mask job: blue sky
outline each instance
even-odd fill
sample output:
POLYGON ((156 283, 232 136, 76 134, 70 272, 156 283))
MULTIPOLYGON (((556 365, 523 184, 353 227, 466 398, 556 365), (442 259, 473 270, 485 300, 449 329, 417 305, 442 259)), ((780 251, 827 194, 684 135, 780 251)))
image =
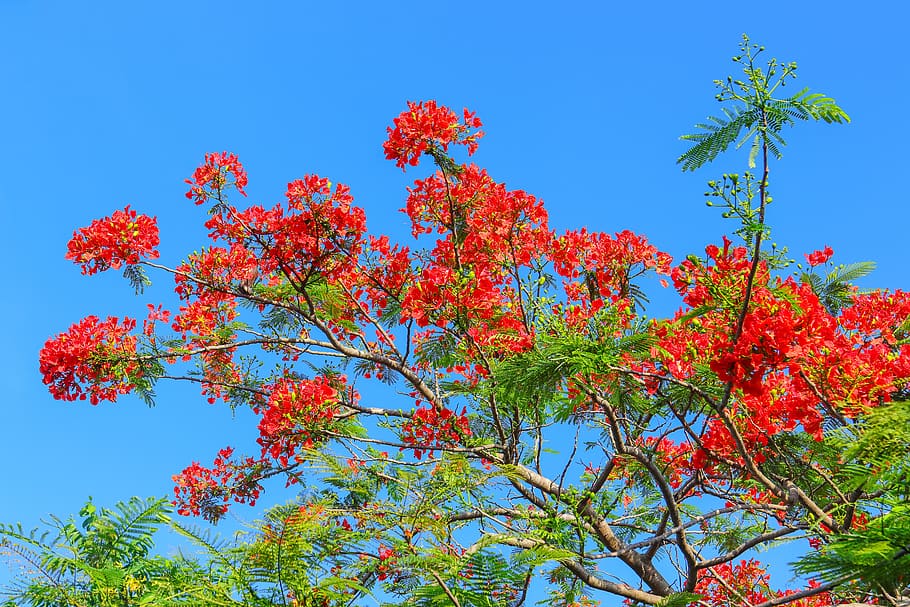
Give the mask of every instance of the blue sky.
POLYGON ((429 99, 477 111, 488 132, 475 159, 498 179, 543 198, 556 229, 580 227, 611 232, 632 228, 679 259, 734 229, 703 203, 704 182, 726 171, 742 171, 745 155, 728 155, 696 174, 683 174, 674 163, 685 147, 677 137, 717 108, 711 81, 729 73, 743 31, 780 59, 800 62, 797 84, 832 95, 854 120, 850 126, 803 125, 789 134, 784 160, 772 167, 774 241, 790 246, 794 256, 831 244, 839 261, 875 260, 880 266, 864 285, 907 289, 905 154, 910 128, 904 109, 910 86, 904 39, 908 10, 903 3, 802 3, 685 3, 529 2, 153 2, 66 2, 3 0, 0 4, 0 257, 6 260, 4 295, 0 300, 0 371, 5 394, 0 404, 0 521, 20 521, 30 527, 48 513, 74 513, 90 494, 100 503, 170 491, 170 477, 194 459, 206 462, 225 444, 252 445, 256 425, 221 406, 208 406, 192 386, 161 387, 158 407, 150 410, 133 397, 99 406, 53 401, 39 379, 36 355, 46 339, 88 314, 141 316, 147 302, 168 301, 172 288, 165 276, 138 299, 117 273, 86 278, 62 256, 73 230, 128 204, 159 219, 162 260, 171 265, 204 243, 203 212, 183 198, 184 182, 208 151, 233 150, 249 170, 251 201, 270 203, 281 198, 286 182, 310 172, 349 184, 359 205, 365 207, 371 231, 405 238, 404 188, 412 179, 382 157, 385 128, 410 100, 429 99))

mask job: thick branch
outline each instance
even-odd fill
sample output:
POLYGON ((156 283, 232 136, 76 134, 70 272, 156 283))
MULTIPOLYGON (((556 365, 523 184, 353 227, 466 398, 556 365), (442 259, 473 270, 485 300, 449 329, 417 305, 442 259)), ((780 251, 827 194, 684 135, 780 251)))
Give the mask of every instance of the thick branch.
MULTIPOLYGON (((583 564, 573 559, 560 559, 559 563, 571 572, 578 579, 583 583, 592 588, 605 591, 651 605, 658 603, 664 596, 653 594, 630 586, 626 584, 611 582, 602 578, 587 570, 583 564)), ((511 536, 493 536, 497 543, 528 549, 532 549, 544 544, 543 540, 536 540, 528 538, 518 538, 511 536)), ((472 550, 470 548, 466 554, 472 550)))
POLYGON ((604 411, 608 419, 610 435, 614 444, 614 448, 619 453, 630 455, 646 468, 657 486, 667 507, 671 519, 677 530, 677 544, 685 559, 688 566, 689 577, 694 581, 697 557, 694 550, 688 542, 673 491, 663 474, 654 463, 652 458, 635 446, 626 443, 620 433, 617 417, 612 407, 603 399, 595 394, 591 394, 595 401, 604 411))
MULTIPOLYGON (((595 512, 589 502, 579 514, 591 524, 596 536, 601 543, 612 551, 618 553, 620 559, 629 566, 652 591, 661 596, 666 596, 672 593, 672 589, 667 581, 657 569, 637 552, 629 552, 624 542, 616 536, 609 524, 600 515, 595 512)), ((515 464, 511 468, 530 485, 568 505, 576 505, 563 496, 559 486, 553 481, 519 464, 515 464)))

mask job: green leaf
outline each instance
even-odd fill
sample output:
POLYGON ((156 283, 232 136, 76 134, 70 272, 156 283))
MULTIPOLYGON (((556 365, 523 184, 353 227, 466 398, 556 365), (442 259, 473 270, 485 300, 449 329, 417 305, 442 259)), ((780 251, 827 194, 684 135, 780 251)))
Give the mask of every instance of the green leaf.
POLYGON ((679 138, 688 141, 695 141, 694 145, 677 159, 677 164, 681 164, 684 171, 693 171, 710 162, 737 140, 742 129, 754 125, 757 118, 755 110, 739 106, 732 109, 722 108, 725 118, 709 117, 713 124, 700 124, 695 126, 706 132, 684 135, 679 138))
POLYGON ((687 607, 692 603, 702 598, 701 595, 685 592, 675 593, 664 598, 660 602, 656 603, 654 607, 687 607))
POLYGON ((756 167, 756 159, 760 151, 761 147, 761 138, 757 134, 754 138, 753 143, 750 149, 748 160, 748 166, 751 170, 756 167))

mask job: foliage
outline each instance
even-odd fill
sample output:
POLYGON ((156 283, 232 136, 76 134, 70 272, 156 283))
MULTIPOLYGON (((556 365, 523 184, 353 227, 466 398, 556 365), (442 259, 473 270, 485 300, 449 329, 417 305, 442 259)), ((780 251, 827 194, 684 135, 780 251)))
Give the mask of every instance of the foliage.
POLYGON ((346 605, 353 597, 368 591, 356 581, 329 576, 313 581, 314 572, 303 567, 318 551, 313 543, 326 540, 328 531, 300 508, 289 506, 273 510, 244 536, 243 542, 229 542, 215 538, 211 533, 180 526, 169 519, 170 506, 165 498, 134 499, 116 505, 114 509, 98 509, 90 500, 80 512, 83 521, 52 519, 49 530, 26 533, 19 527, 7 526, 0 528, 3 549, 26 563, 26 572, 8 592, 8 605, 24 604, 36 607, 74 606, 78 607, 179 606, 221 605, 225 606, 290 604, 294 597, 303 597, 294 604, 315 606, 346 605), (188 538, 199 549, 199 556, 169 558, 150 554, 155 534, 164 525, 188 538))
POLYGON ((787 144, 780 134, 783 127, 794 125, 796 121, 821 120, 827 123, 850 123, 850 118, 831 98, 819 93, 810 93, 808 88, 804 88, 787 98, 777 98, 773 96, 777 89, 796 77, 797 66, 795 62, 782 63, 773 58, 763 66, 757 63, 757 58, 765 49, 743 36, 739 55, 732 60, 742 65, 745 79, 735 79, 731 76, 724 81, 718 80, 714 83, 721 91, 715 96, 718 101, 735 103, 730 107, 722 107, 723 117, 709 116, 709 122, 695 125, 701 132, 685 135, 681 139, 696 142, 677 160, 684 170, 694 170, 713 160, 733 144, 738 148, 752 140, 748 161, 749 168, 755 168, 759 152, 769 152, 779 159, 782 155, 779 147, 787 144))
POLYGON ((152 591, 153 581, 170 568, 167 562, 150 556, 154 533, 167 520, 168 504, 164 498, 143 500, 134 497, 131 501, 118 503, 114 509, 98 509, 90 500, 80 512, 81 520, 51 518, 50 530, 26 532, 19 526, 0 525, 0 546, 21 558, 32 572, 11 589, 12 600, 39 607, 65 605, 106 606, 138 604, 152 591))
POLYGON ((781 155, 783 127, 808 120, 845 124, 850 118, 828 97, 803 90, 785 99, 774 95, 796 72, 796 63, 759 62, 763 49, 745 39, 737 57, 746 77, 717 82, 724 115, 701 125, 679 162, 685 171, 701 168, 732 146, 752 141, 746 171, 709 182, 709 204, 723 207, 745 247, 725 238, 675 264, 640 234, 550 230, 542 202, 522 190, 509 190, 477 165, 457 160, 458 146, 477 151, 481 120, 431 102, 411 103, 389 128, 384 155, 406 171, 429 159, 436 168, 409 187, 405 207, 415 240, 407 246, 367 232, 365 215, 344 185, 311 174, 287 184, 286 203, 237 207, 230 198, 249 188, 247 173, 234 154, 209 154, 190 180, 187 197, 209 209, 205 223, 213 242, 174 267, 157 264, 155 219, 137 215, 126 231, 121 211, 76 234, 72 258, 87 273, 120 265, 172 273, 181 303, 175 311, 151 306, 145 322, 87 319, 46 342, 40 369, 56 398, 110 401, 134 390, 149 397, 155 381, 172 377, 195 380, 208 400, 249 407, 260 416, 258 446, 247 456, 225 446, 209 468, 195 463, 174 478, 177 511, 218 521, 233 503, 256 503, 266 478, 277 476, 301 487, 301 501, 270 511, 257 533, 235 547, 210 544, 199 534, 188 533, 210 548, 210 571, 188 596, 256 604, 345 604, 368 592, 388 604, 518 606, 536 584, 553 605, 593 605, 602 598, 651 605, 827 605, 870 599, 897 604, 908 589, 897 572, 906 562, 906 462, 889 451, 909 438, 892 426, 907 414, 910 296, 900 291, 858 291, 853 282, 873 269, 869 263, 834 265, 829 247, 806 254, 808 269, 793 272, 784 250, 768 247, 769 163, 781 155), (757 555, 784 541, 807 542, 813 551, 796 569, 821 576, 801 589, 778 590, 757 555), (681 309, 669 319, 647 318, 642 277, 653 274, 681 296, 681 309))

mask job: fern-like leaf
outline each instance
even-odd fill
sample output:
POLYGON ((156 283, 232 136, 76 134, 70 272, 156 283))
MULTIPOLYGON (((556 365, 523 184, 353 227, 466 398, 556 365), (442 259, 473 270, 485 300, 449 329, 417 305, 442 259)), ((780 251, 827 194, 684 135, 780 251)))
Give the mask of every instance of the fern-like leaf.
POLYGON ((791 107, 802 112, 807 116, 804 120, 811 118, 818 120, 822 120, 827 123, 836 123, 840 124, 852 122, 848 114, 836 104, 835 100, 820 93, 816 93, 810 94, 808 88, 804 88, 785 101, 791 107))
POLYGON ((794 563, 794 569, 797 573, 817 575, 826 580, 854 580, 859 587, 873 591, 879 588, 887 590, 891 596, 910 597, 910 504, 895 504, 890 512, 869 522, 866 529, 836 536, 818 552, 810 553, 794 563))
POLYGON ((801 277, 803 281, 809 283, 819 300, 831 314, 835 314, 851 303, 855 289, 853 283, 858 280, 870 274, 876 267, 874 262, 859 262, 855 263, 836 266, 823 277, 813 273, 803 273, 801 277))
POLYGON ((693 171, 710 162, 737 140, 742 130, 756 123, 757 118, 756 111, 742 106, 737 106, 732 109, 722 108, 726 118, 710 117, 711 123, 704 123, 695 126, 705 131, 681 136, 680 140, 695 141, 694 145, 677 159, 677 164, 681 164, 684 171, 693 171))

